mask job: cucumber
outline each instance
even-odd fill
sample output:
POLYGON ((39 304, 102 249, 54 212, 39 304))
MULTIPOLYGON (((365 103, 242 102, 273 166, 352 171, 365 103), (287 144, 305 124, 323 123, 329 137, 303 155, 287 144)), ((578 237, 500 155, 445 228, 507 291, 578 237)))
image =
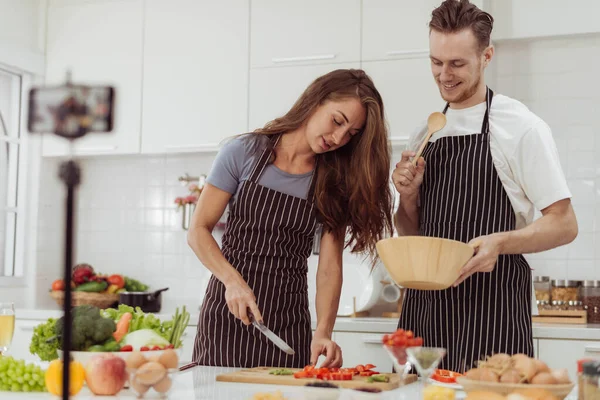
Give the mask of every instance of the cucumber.
POLYGON ((87 292, 101 292, 107 289, 108 285, 109 284, 105 281, 100 281, 102 282, 87 282, 80 285, 75 288, 74 291, 87 292))

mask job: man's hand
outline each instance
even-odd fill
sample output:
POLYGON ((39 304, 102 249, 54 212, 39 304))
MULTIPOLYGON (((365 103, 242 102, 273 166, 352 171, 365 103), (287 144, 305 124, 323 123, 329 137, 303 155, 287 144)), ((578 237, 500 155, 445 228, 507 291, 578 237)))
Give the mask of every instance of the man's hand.
POLYGON ((499 235, 493 234, 492 235, 482 236, 474 239, 469 242, 469 245, 475 249, 475 254, 464 267, 460 270, 460 274, 453 286, 455 287, 459 285, 470 276, 477 272, 492 272, 496 265, 498 257, 501 253, 501 240, 499 235))
POLYGON ((392 180, 401 197, 405 196, 408 197, 414 197, 418 194, 419 188, 422 182, 425 169, 425 160, 421 157, 419 158, 416 166, 415 167, 409 159, 417 154, 411 151, 403 151, 401 161, 397 163, 392 175, 392 180))
POLYGON ((320 367, 327 368, 337 368, 342 367, 343 362, 341 349, 337 344, 327 337, 315 334, 311 344, 311 355, 310 360, 312 365, 316 366, 316 364, 320 355, 324 355, 327 357, 320 367))

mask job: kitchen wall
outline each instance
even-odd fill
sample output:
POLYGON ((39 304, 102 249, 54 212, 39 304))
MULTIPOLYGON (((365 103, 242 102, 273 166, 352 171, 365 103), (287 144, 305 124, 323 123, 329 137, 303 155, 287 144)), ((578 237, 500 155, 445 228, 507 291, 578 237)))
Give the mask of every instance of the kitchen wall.
POLYGON ((558 279, 600 279, 600 140, 598 136, 600 122, 596 117, 600 102, 600 82, 597 78, 597 67, 600 63, 600 35, 591 35, 565 38, 543 39, 500 43, 496 47, 496 90, 522 101, 551 126, 560 156, 560 160, 573 195, 573 202, 579 225, 579 235, 572 244, 528 257, 536 275, 549 275, 558 279))

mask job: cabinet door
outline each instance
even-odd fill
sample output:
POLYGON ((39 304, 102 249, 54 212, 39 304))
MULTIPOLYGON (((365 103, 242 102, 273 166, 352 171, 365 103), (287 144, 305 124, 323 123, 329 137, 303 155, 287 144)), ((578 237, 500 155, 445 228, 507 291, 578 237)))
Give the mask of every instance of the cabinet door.
POLYGON ((575 381, 577 376, 577 360, 585 358, 600 358, 600 341, 576 340, 567 340, 539 339, 538 358, 546 363, 551 369, 566 368, 572 381, 575 381))
POLYGON ((279 66, 298 63, 306 64, 360 61, 360 0, 307 0, 301 1, 253 0, 251 7, 251 67, 279 66))
MULTIPOLYGON (((77 2, 63 1, 50 1, 47 16, 46 83, 50 85, 65 83, 67 69, 72 72, 72 79, 75 84, 110 85, 115 87, 115 111, 113 133, 92 133, 76 141, 74 148, 75 154, 120 154, 139 153, 141 106, 143 1, 139 0, 77 2)), ((65 140, 52 135, 44 135, 43 154, 47 156, 58 156, 68 154, 68 146, 65 140)))
POLYGON ((392 372, 392 361, 382 345, 382 340, 383 334, 369 333, 343 332, 335 332, 335 340, 342 350, 343 360, 344 367, 353 367, 357 365, 370 363, 376 365, 378 372, 392 372))
POLYGON ((428 56, 429 50, 429 30, 428 26, 432 10, 440 4, 440 0, 401 1, 395 0, 370 0, 362 2, 362 60, 383 60, 411 56, 428 56))
POLYGON ((248 40, 249 0, 227 0, 223 1, 199 0, 147 0, 145 13, 142 152, 147 153, 159 153, 167 151, 196 151, 216 149, 223 138, 246 132, 247 127, 248 75, 248 40))
POLYGON ((250 131, 263 126, 269 121, 286 113, 310 83, 323 74, 339 68, 359 68, 359 63, 351 63, 347 64, 331 64, 307 66, 299 66, 284 68, 252 69, 250 73, 250 106, 249 127, 250 131))
POLYGON ((363 63, 363 68, 370 75, 383 98, 386 117, 389 123, 390 135, 393 141, 400 142, 413 132, 419 124, 425 123, 430 113, 443 110, 444 103, 435 84, 430 67, 430 60, 426 58, 417 58, 389 61, 363 63))
POLYGON ((39 357, 30 353, 30 346, 34 328, 45 321, 29 320, 19 320, 18 318, 15 322, 15 329, 12 342, 8 354, 16 359, 23 360, 28 362, 39 361, 39 357))

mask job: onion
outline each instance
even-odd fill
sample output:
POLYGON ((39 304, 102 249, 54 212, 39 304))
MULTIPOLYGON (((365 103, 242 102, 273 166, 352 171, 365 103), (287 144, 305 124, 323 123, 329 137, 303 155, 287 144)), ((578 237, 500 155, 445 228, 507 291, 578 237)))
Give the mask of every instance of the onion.
POLYGON ((551 375, 555 378, 557 384, 566 384, 571 383, 571 381, 569 377, 567 369, 562 369, 550 370, 551 375))
POLYGON ((513 363, 514 367, 525 379, 528 383, 536 374, 536 364, 534 360, 525 355, 521 354, 517 354, 512 356, 513 363))
POLYGON ((540 372, 532 378, 530 382, 533 384, 556 384, 557 380, 553 377, 551 373, 547 372, 540 372))
POLYGON ((519 371, 513 368, 510 368, 503 373, 500 378, 500 382, 505 383, 521 383, 523 377, 519 372, 519 371))

